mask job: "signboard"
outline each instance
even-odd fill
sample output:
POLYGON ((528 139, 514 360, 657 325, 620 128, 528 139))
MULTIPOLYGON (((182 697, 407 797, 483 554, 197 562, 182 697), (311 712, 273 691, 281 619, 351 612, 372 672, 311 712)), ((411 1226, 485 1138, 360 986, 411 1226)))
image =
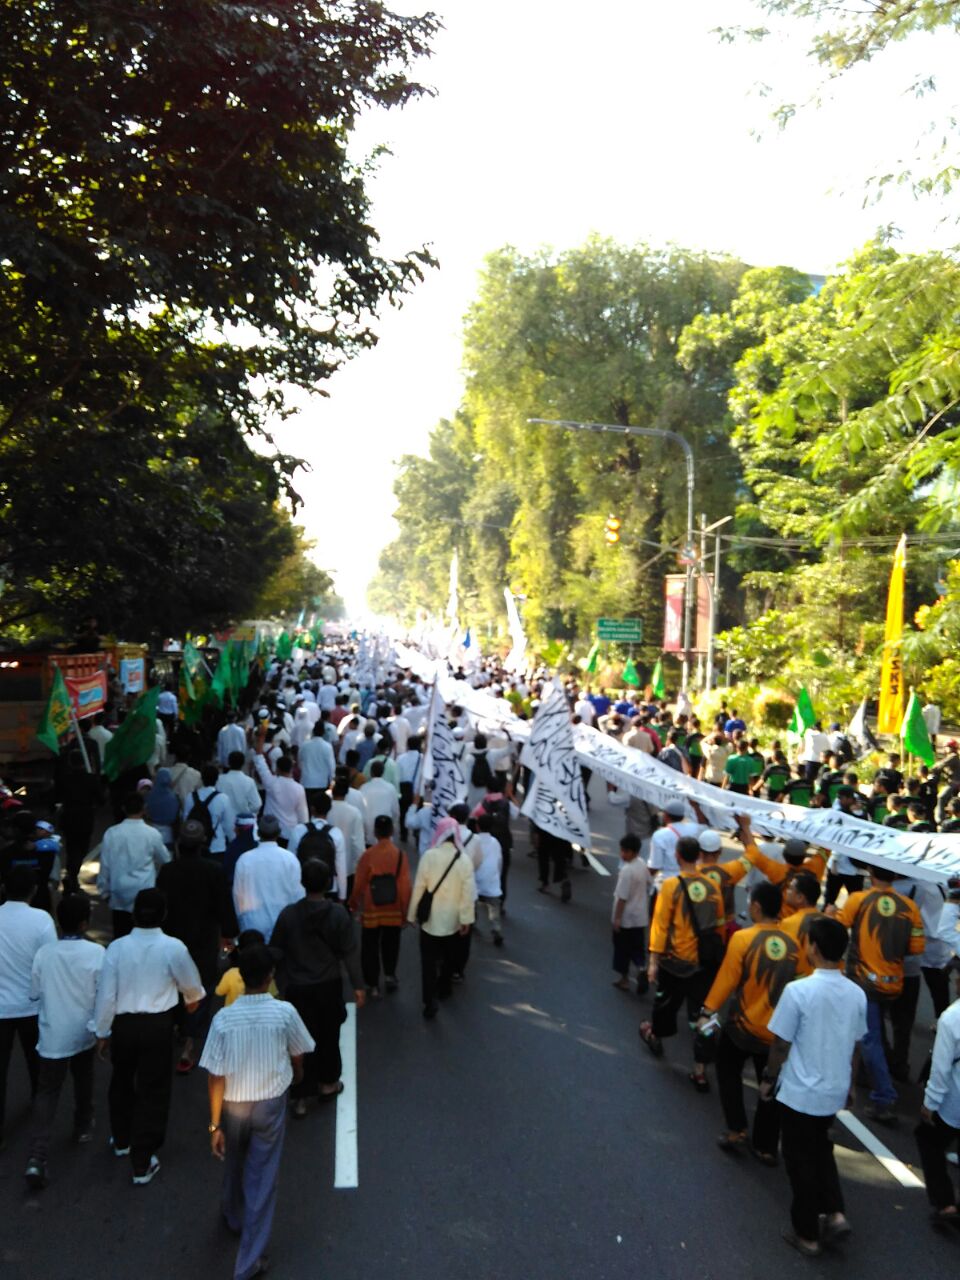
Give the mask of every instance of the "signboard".
POLYGON ((664 652, 681 652, 683 645, 683 618, 686 575, 667 575, 665 579, 665 614, 663 643, 662 648, 664 652))
POLYGON ((713 574, 704 576, 700 574, 697 580, 697 599, 695 651, 706 654, 709 647, 711 588, 713 584, 713 574), (709 578, 709 587, 706 579, 709 578))
POLYGON ((74 714, 78 720, 92 716, 104 710, 107 696, 107 681, 105 672, 100 671, 92 675, 77 677, 64 677, 64 681, 73 706, 74 714))
POLYGON ((120 681, 125 693, 139 694, 143 692, 144 687, 145 665, 143 657, 135 659, 123 659, 120 664, 120 681))
POLYGON ((616 619, 602 618, 597 621, 597 640, 627 643, 640 643, 642 639, 642 620, 638 618, 616 619))

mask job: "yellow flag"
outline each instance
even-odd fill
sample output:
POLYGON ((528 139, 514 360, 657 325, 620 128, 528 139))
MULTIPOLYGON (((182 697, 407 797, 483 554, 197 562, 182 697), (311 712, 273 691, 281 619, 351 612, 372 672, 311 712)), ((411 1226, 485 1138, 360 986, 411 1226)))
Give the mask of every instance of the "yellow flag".
POLYGON ((904 621, 904 598, 906 555, 906 535, 902 535, 896 549, 890 580, 887 607, 878 714, 878 732, 888 734, 899 735, 904 715, 904 693, 902 663, 902 645, 904 621))

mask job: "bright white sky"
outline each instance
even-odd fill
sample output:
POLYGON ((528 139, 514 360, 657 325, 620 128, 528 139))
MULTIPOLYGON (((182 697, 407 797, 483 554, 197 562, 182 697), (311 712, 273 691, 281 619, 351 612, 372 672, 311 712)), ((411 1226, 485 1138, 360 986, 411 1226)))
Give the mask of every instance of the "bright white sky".
MULTIPOLYGON (((918 37, 842 82, 819 110, 804 113, 782 134, 767 119, 774 103, 810 95, 818 82, 817 70, 802 57, 806 42, 795 25, 788 39, 730 46, 710 33, 718 25, 759 25, 758 10, 747 0, 592 0, 440 0, 445 28, 418 74, 438 92, 401 111, 365 118, 357 136, 358 156, 385 142, 392 149, 372 186, 373 218, 386 253, 400 254, 427 242, 440 263, 400 311, 386 312, 379 323, 380 344, 344 368, 327 386, 328 397, 305 398, 300 416, 277 432, 280 445, 313 464, 297 485, 306 503, 298 518, 317 540, 316 561, 332 571, 354 617, 365 609, 365 590, 381 549, 394 536, 393 461, 406 452, 424 452, 429 430, 458 406, 461 388, 460 328, 486 254, 507 242, 527 252, 543 244, 566 249, 595 232, 622 240, 729 252, 754 265, 788 263, 817 274, 827 272, 885 223, 897 224, 909 249, 953 242, 956 227, 938 228, 939 210, 900 194, 863 209, 863 180, 908 158, 925 123, 946 106, 939 98, 918 102, 903 92, 917 74, 939 71, 948 85, 956 40, 918 37), (757 96, 760 82, 774 86, 770 98, 757 96)), ((397 11, 416 12, 427 6, 396 0, 397 11)))

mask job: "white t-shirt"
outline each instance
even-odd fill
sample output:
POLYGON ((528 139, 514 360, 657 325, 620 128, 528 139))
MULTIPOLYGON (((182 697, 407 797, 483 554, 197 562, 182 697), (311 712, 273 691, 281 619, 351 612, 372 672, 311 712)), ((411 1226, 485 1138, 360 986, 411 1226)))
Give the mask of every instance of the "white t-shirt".
POLYGON ((617 903, 621 899, 625 904, 620 922, 622 928, 647 927, 649 920, 650 871, 643 860, 638 855, 628 862, 622 861, 614 894, 612 916, 614 920, 617 903))
POLYGON ((670 824, 655 831, 651 839, 650 855, 648 865, 650 870, 656 873, 654 884, 659 889, 665 879, 679 874, 679 868, 676 857, 676 845, 679 837, 696 837, 707 828, 696 822, 683 820, 671 820, 670 824))
POLYGON ((38 1054, 45 1059, 59 1059, 71 1057, 92 1047, 95 1043, 94 1016, 98 985, 106 954, 105 948, 86 939, 74 937, 44 945, 34 957, 31 985, 32 994, 39 1002, 39 1029, 38 1054))
POLYGON ((500 897, 502 890, 502 851, 500 843, 491 833, 477 833, 471 843, 475 843, 479 846, 481 857, 475 873, 477 894, 484 897, 500 897))
POLYGON ((867 1033, 867 999, 863 990, 838 970, 816 969, 810 976, 787 984, 768 1024, 773 1035, 790 1043, 790 1050, 779 1077, 776 1099, 795 1111, 814 1116, 831 1116, 845 1106, 851 1083, 851 1064, 855 1046, 867 1033))

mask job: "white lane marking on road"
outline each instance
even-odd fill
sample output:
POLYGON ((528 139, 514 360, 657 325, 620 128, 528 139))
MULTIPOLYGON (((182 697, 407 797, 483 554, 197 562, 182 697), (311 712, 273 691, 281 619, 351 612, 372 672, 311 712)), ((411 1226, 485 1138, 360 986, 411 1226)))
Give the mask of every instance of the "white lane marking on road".
POLYGON ((346 1005, 347 1016, 340 1033, 340 1049, 342 1060, 342 1078, 344 1089, 337 1099, 335 1173, 334 1188, 357 1188, 359 1183, 358 1156, 356 1016, 357 1008, 353 1002, 346 1005))
POLYGON ((870 1129, 848 1111, 842 1109, 836 1116, 853 1135, 878 1161, 896 1181, 906 1188, 924 1190, 924 1183, 875 1136, 870 1129))
POLYGON ((590 852, 577 845, 573 845, 574 851, 580 853, 586 858, 593 869, 602 876, 608 876, 612 873, 590 852))

